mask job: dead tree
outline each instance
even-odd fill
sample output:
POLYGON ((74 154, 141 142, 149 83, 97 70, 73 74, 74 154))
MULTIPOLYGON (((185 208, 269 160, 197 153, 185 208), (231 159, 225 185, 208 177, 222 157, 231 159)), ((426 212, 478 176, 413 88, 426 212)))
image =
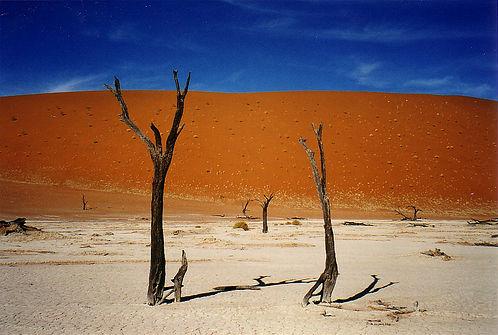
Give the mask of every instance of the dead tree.
POLYGON ((247 212, 247 208, 251 200, 252 199, 248 199, 245 204, 242 210, 243 215, 247 218, 248 218, 247 212))
POLYGON ((84 194, 82 194, 82 210, 86 210, 88 209, 87 204, 88 206, 88 201, 86 199, 84 194))
POLYGON ((407 207, 413 209, 413 214, 412 221, 416 221, 420 219, 420 218, 417 216, 418 212, 422 211, 422 210, 413 205, 407 207))
POLYGON ((418 212, 422 211, 422 210, 413 205, 411 205, 406 208, 409 208, 413 210, 413 214, 412 217, 410 217, 403 213, 400 209, 396 209, 395 212, 397 214, 401 216, 401 221, 416 221, 420 219, 421 218, 417 216, 418 212))
POLYGON ((130 117, 128 109, 121 90, 119 79, 115 76, 114 87, 106 85, 107 89, 113 93, 121 108, 120 120, 138 136, 145 144, 149 152, 153 164, 154 170, 152 184, 151 211, 151 252, 148 291, 147 295, 149 305, 157 305, 162 299, 165 281, 165 261, 163 227, 163 200, 165 179, 170 166, 173 155, 176 142, 185 124, 180 125, 184 110, 185 99, 188 92, 190 80, 190 72, 188 75, 184 89, 182 92, 178 79, 178 73, 174 69, 173 76, 176 87, 177 99, 176 110, 172 124, 164 148, 163 147, 161 133, 154 123, 151 122, 150 127, 154 135, 155 143, 146 135, 140 129, 130 117))
POLYGON ((339 274, 336 258, 334 236, 331 221, 331 211, 330 200, 327 192, 326 171, 325 161, 322 138, 322 132, 323 128, 321 123, 317 128, 312 123, 312 126, 318 145, 320 156, 320 172, 317 166, 314 151, 309 148, 306 143, 306 139, 300 138, 299 142, 303 147, 309 159, 317 191, 321 204, 324 222, 326 259, 325 264, 325 269, 316 282, 303 298, 303 307, 309 303, 309 300, 321 284, 322 286, 320 297, 320 302, 328 303, 332 302, 331 296, 339 274))
POLYGON ((264 233, 268 233, 268 208, 270 203, 274 197, 274 193, 272 193, 268 196, 264 195, 264 200, 260 201, 258 200, 262 208, 262 213, 263 221, 262 232, 264 233))

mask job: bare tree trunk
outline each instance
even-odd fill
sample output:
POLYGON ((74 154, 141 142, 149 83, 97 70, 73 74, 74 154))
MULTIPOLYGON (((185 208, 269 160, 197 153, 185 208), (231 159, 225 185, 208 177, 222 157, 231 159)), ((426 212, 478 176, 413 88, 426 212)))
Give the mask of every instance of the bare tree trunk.
POLYGON ((243 215, 247 218, 248 218, 247 212, 247 208, 251 200, 250 198, 249 200, 247 200, 242 210, 243 215))
POLYGON ((88 200, 87 202, 86 198, 84 194, 82 194, 82 210, 87 210, 88 200))
POLYGON ((106 86, 115 96, 121 108, 121 121, 127 125, 146 145, 152 160, 154 168, 154 174, 152 184, 151 213, 151 257, 148 289, 147 296, 149 305, 156 305, 162 301, 166 273, 165 260, 163 226, 163 200, 165 179, 173 156, 176 141, 182 130, 184 125, 180 125, 184 110, 184 102, 187 94, 190 81, 190 72, 188 75, 186 83, 182 92, 180 88, 177 71, 175 70, 173 74, 177 92, 177 106, 173 122, 163 151, 162 137, 160 132, 153 122, 149 125, 154 134, 155 143, 152 142, 150 138, 145 135, 129 116, 128 108, 122 94, 119 78, 115 77, 114 87, 107 85, 106 86))
POLYGON ((262 208, 262 215, 263 219, 262 232, 264 233, 268 233, 268 208, 270 203, 274 197, 274 193, 271 193, 270 196, 268 196, 264 195, 264 199, 263 201, 259 201, 262 208))
POLYGON ((311 289, 306 294, 303 299, 303 306, 309 305, 309 300, 317 289, 322 285, 322 289, 320 298, 320 302, 331 303, 332 301, 331 295, 333 291, 339 274, 336 258, 334 236, 331 220, 331 213, 330 202, 326 187, 326 172, 325 161, 322 138, 322 123, 316 129, 313 124, 313 130, 315 134, 318 145, 320 156, 320 164, 321 176, 314 156, 316 154, 306 146, 306 139, 300 138, 299 140, 305 151, 309 159, 311 166, 318 195, 320 199, 321 203, 324 222, 326 259, 325 264, 325 269, 311 289))
POLYGON ((164 194, 165 172, 160 162, 154 163, 154 173, 152 185, 151 210, 151 232, 150 249, 151 247, 150 262, 149 283, 147 295, 149 304, 153 305, 162 299, 165 282, 166 269, 165 264, 164 237, 163 230, 163 200, 164 194))
POLYGON ((267 221, 268 211, 268 207, 266 206, 264 207, 263 208, 262 214, 263 218, 263 223, 262 232, 264 233, 268 233, 268 225, 267 221))

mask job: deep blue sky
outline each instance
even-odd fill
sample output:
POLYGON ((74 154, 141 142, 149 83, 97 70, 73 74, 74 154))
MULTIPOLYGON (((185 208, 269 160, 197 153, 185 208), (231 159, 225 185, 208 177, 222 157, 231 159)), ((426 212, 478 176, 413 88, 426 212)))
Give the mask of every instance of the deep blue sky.
POLYGON ((431 93, 464 95, 497 99, 497 14, 496 1, 367 1, 249 1, 225 0, 224 1, 116 2, 0 2, 0 96, 60 91, 101 90, 103 82, 111 82, 114 74, 119 76, 125 89, 174 89, 170 71, 177 67, 183 79, 187 71, 192 71, 192 90, 232 92, 297 90, 339 90, 431 93))

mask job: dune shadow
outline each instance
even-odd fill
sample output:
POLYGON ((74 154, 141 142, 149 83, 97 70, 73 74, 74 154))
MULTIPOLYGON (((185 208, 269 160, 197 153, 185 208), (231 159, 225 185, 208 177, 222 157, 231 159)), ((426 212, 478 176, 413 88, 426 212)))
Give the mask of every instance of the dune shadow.
MULTIPOLYGON (((182 296, 181 301, 184 302, 190 301, 196 299, 208 297, 213 296, 224 293, 236 291, 255 290, 260 290, 261 288, 268 287, 284 285, 296 284, 311 283, 317 280, 315 279, 307 278, 303 279, 289 280, 285 280, 274 282, 270 282, 268 283, 262 280, 270 276, 260 276, 256 278, 252 279, 258 283, 251 285, 235 285, 221 286, 213 288, 212 291, 205 292, 186 296, 182 296)), ((162 303, 169 303, 173 302, 173 299, 165 299, 162 303)))

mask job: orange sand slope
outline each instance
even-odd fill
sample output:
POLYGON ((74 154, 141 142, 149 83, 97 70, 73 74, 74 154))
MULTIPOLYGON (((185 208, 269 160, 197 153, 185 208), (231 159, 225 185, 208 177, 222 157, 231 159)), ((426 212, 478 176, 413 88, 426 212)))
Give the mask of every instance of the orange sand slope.
MULTIPOLYGON (((310 146, 316 147, 310 123, 323 121, 326 157, 330 187, 334 205, 345 208, 372 209, 402 207, 411 204, 448 213, 456 212, 493 213, 498 208, 497 181, 497 102, 465 97, 371 93, 333 92, 298 92, 234 94, 191 92, 187 98, 184 120, 186 125, 178 141, 167 183, 168 191, 179 197, 216 200, 260 197, 263 192, 277 191, 280 202, 303 207, 316 206, 316 196, 308 161, 298 141, 299 136, 307 138, 310 146)), ((0 98, 0 178, 37 184, 49 184, 72 188, 144 193, 148 191, 151 177, 151 162, 143 143, 119 121, 119 107, 110 92, 78 92, 0 98)), ((167 91, 127 91, 125 95, 132 117, 143 130, 152 136, 149 126, 151 120, 167 134, 175 108, 175 93, 167 91)))

